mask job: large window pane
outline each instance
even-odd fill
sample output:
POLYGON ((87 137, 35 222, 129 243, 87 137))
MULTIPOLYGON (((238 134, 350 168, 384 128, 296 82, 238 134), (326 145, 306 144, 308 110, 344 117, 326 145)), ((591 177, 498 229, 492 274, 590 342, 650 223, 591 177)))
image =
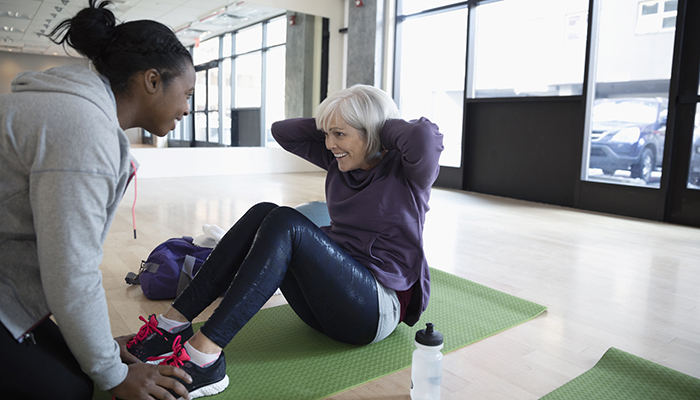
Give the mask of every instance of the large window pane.
POLYGON ((193 56, 194 64, 199 65, 219 58, 219 36, 200 43, 200 45, 194 48, 193 56))
POLYGON ((468 93, 469 97, 558 96, 581 95, 585 61, 585 49, 587 34, 587 22, 588 0, 504 0, 476 6, 476 26, 473 93, 468 93))
POLYGON ((256 52, 236 58, 235 102, 235 108, 254 107, 261 107, 261 52, 256 52))
POLYGON ((440 164, 445 166, 460 167, 462 150, 462 123, 465 75, 467 8, 424 17, 407 19, 401 25, 399 73, 399 96, 398 102, 403 119, 413 119, 423 116, 437 124, 444 136, 444 150, 440 159, 440 164))
POLYGON ((268 53, 267 58, 266 94, 265 117, 266 145, 277 144, 271 134, 271 126, 273 122, 281 120, 285 118, 285 70, 286 50, 285 45, 271 49, 268 53))
POLYGON ((617 0, 602 0, 600 6, 597 49, 591 53, 598 55, 592 59, 595 81, 590 94, 593 99, 591 103, 587 149, 588 163, 587 168, 583 168, 583 179, 609 183, 659 188, 660 182, 668 107, 668 94, 671 71, 674 37, 673 30, 663 29, 660 21, 655 30, 650 28, 640 29, 640 23, 647 24, 640 18, 662 14, 668 16, 674 6, 667 1, 622 2, 617 0))
POLYGON ((222 41, 223 41, 222 48, 222 56, 223 58, 230 57, 232 54, 232 35, 231 33, 227 33, 227 34, 223 36, 222 41))
POLYGON ((235 36, 236 44, 235 50, 236 54, 240 54, 248 52, 254 50, 261 49, 262 45, 262 24, 257 24, 252 27, 244 29, 240 31, 236 32, 235 36))
POLYGON ((196 72, 196 80, 194 96, 194 100, 195 104, 194 111, 203 111, 206 109, 207 95, 207 80, 206 82, 207 75, 206 70, 196 72))
POLYGON ((192 139, 192 130, 193 118, 193 114, 190 114, 184 118, 183 119, 179 124, 182 131, 182 136, 181 134, 180 140, 187 141, 191 141, 192 139))
POLYGON ((220 134, 219 123, 219 112, 209 112, 208 115, 209 122, 208 131, 208 141, 211 143, 219 143, 220 134))
POLYGON ((231 145, 231 138, 230 134, 231 124, 232 92, 231 77, 232 72, 231 68, 232 64, 232 59, 225 59, 222 63, 222 100, 221 111, 223 115, 223 125, 222 130, 223 140, 223 144, 227 145, 231 145))
POLYGON ((287 21, 285 16, 271 20, 267 26, 267 47, 278 45, 286 42, 286 37, 287 21))
POLYGON ((195 122, 195 141, 207 142, 207 114, 202 112, 198 112, 194 114, 195 122))
POLYGON ((219 70, 218 68, 212 68, 208 70, 208 102, 207 109, 210 111, 214 111, 219 110, 219 84, 218 80, 219 70))

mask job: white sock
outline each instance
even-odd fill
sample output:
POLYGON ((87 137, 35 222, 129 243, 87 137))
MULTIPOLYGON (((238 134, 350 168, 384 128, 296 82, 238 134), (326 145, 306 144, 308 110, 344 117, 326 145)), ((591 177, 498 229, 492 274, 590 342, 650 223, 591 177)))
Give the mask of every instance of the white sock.
POLYGON ((158 319, 158 328, 165 330, 170 333, 176 333, 181 331, 189 326, 191 322, 181 322, 172 320, 167 318, 160 314, 157 319, 158 319))
POLYGON ((190 357, 190 361, 200 367, 205 367, 210 364, 214 363, 219 357, 221 352, 214 354, 209 354, 203 353, 193 347, 187 342, 183 345, 190 357))

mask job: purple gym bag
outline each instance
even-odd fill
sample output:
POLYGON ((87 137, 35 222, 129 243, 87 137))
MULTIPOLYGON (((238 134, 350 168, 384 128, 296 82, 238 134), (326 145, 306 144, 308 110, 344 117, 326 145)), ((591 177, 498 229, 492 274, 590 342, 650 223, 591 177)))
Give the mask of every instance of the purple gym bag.
POLYGON ((138 275, 130 272, 125 279, 128 284, 133 285, 140 284, 144 294, 150 300, 174 299, 184 289, 200 268, 213 249, 208 247, 194 246, 192 237, 185 236, 181 238, 171 238, 157 246, 150 254, 146 261, 142 261, 138 275))

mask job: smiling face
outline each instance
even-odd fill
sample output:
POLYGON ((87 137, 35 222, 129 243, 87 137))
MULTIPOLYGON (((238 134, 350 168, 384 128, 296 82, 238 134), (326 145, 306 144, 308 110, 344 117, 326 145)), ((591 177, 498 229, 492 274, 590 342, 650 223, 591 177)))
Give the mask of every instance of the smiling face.
POLYGON ((363 139, 360 131, 347 124, 341 117, 335 114, 326 134, 325 142, 327 149, 333 153, 338 163, 338 167, 340 171, 345 172, 357 169, 369 169, 375 166, 366 163, 367 147, 367 141, 363 139))
POLYGON ((151 116, 149 126, 146 130, 158 136, 163 137, 169 132, 175 129, 176 123, 189 114, 190 110, 189 105, 189 100, 194 91, 196 75, 193 67, 190 65, 185 73, 175 77, 170 80, 167 85, 161 85, 157 98, 149 112, 151 116))

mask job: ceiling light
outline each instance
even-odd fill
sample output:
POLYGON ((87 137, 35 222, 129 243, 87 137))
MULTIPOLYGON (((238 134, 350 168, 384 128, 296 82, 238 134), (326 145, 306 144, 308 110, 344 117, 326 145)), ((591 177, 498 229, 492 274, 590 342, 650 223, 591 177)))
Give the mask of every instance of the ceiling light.
POLYGON ((3 10, 0 10, 0 16, 5 17, 19 19, 31 19, 27 15, 20 12, 3 10))

